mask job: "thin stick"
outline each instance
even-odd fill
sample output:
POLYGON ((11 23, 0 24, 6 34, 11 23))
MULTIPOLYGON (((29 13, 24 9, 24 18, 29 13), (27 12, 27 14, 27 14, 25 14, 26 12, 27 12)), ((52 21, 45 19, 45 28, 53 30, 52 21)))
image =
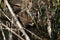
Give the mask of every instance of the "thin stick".
POLYGON ((0 12, 11 22, 12 22, 10 18, 0 9, 0 12))
POLYGON ((29 30, 25 28, 24 27, 25 30, 29 32, 29 33, 33 35, 37 38, 41 40, 43 39, 41 38, 29 30))
POLYGON ((3 0, 0 0, 0 5, 1 3, 1 1, 3 0))

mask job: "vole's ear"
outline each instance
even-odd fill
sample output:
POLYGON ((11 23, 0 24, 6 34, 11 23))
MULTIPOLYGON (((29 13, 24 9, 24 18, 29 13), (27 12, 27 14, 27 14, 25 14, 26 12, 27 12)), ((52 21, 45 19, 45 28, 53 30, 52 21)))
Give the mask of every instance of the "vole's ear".
POLYGON ((14 6, 13 9, 14 13, 17 14, 21 11, 20 7, 18 7, 14 6))

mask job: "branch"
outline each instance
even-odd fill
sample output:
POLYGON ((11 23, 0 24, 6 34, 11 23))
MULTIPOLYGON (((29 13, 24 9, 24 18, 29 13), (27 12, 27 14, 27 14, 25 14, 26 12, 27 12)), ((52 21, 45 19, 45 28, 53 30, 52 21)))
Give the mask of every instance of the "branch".
POLYGON ((0 9, 0 12, 11 22, 12 22, 10 18, 5 14, 5 12, 0 9))
POLYGON ((35 36, 37 38, 41 40, 43 39, 41 38, 29 30, 25 28, 24 29, 30 33, 30 34, 35 36))
POLYGON ((1 3, 1 1, 3 0, 0 0, 0 5, 1 3))

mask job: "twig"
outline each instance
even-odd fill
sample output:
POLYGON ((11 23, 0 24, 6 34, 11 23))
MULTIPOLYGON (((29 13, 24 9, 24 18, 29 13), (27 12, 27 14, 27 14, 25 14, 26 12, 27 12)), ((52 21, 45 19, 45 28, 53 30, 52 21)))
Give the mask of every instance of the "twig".
POLYGON ((3 0, 0 0, 0 5, 1 3, 1 1, 3 0))
POLYGON ((41 38, 29 30, 25 28, 24 27, 25 30, 29 32, 29 33, 33 35, 37 38, 41 40, 43 39, 41 38))
POLYGON ((8 8, 11 13, 11 14, 16 22, 16 23, 18 26, 16 27, 20 28, 20 30, 24 35, 26 39, 26 40, 30 40, 30 39, 26 33, 25 32, 22 26, 19 22, 16 16, 15 15, 15 14, 12 9, 7 0, 4 0, 4 1, 6 4, 8 8))
POLYGON ((11 22, 12 22, 10 18, 5 14, 5 12, 0 9, 0 12, 11 22))

